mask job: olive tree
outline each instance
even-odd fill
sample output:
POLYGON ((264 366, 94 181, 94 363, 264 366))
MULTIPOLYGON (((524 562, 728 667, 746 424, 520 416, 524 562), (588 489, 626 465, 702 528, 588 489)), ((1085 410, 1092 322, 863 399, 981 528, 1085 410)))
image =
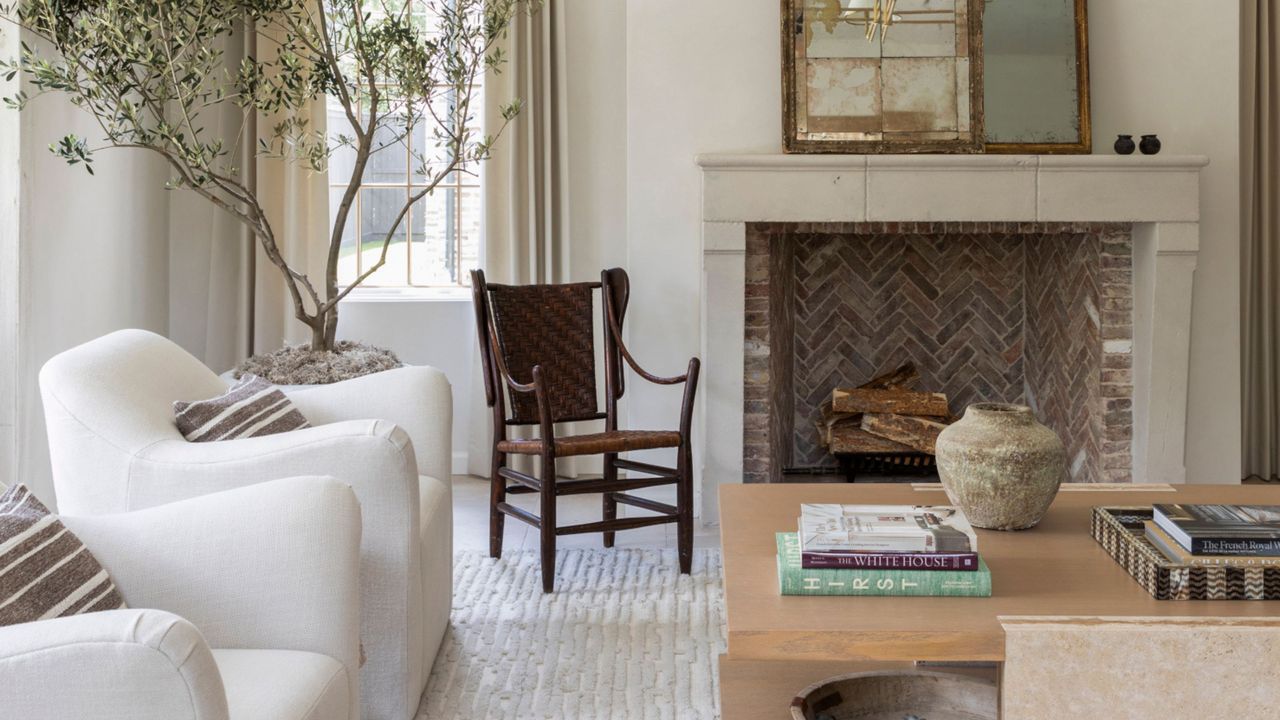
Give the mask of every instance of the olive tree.
POLYGON ((483 110, 472 106, 473 89, 486 70, 499 68, 505 60, 498 42, 516 13, 531 11, 536 0, 19 0, 0 11, 25 31, 18 58, 0 59, 0 76, 23 76, 28 87, 3 100, 18 111, 42 94, 59 93, 96 119, 102 139, 92 141, 69 134, 49 146, 52 152, 92 173, 95 153, 107 148, 134 148, 161 156, 171 172, 170 188, 188 188, 246 225, 283 278, 298 320, 310 329, 312 350, 333 350, 341 299, 386 263, 387 251, 411 207, 454 172, 469 172, 487 156, 496 137, 521 109, 518 100, 502 108, 503 125, 480 137, 469 121, 483 110), (354 167, 332 217, 324 278, 313 278, 286 262, 275 231, 244 170, 243 136, 259 125, 255 154, 302 164, 313 172, 327 172, 329 156, 341 147, 354 156, 354 167), (379 257, 344 287, 337 282, 342 236, 371 156, 392 146, 403 150, 406 136, 421 126, 434 141, 435 151, 414 150, 412 162, 425 183, 408 196, 382 240, 379 257), (342 107, 351 133, 331 137, 308 121, 307 107, 328 97, 342 107), (258 56, 228 57, 224 47, 239 32, 255 36, 258 56), (241 122, 233 135, 217 134, 215 117, 232 106, 241 122))

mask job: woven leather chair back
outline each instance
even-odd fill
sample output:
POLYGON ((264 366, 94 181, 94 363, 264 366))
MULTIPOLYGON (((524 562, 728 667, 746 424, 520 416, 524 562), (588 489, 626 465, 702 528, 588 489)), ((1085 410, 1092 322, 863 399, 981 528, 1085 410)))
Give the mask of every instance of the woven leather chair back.
MULTIPOLYGON (((533 366, 540 365, 547 386, 553 422, 562 422, 599 417, 596 383, 593 312, 593 291, 601 286, 596 283, 573 283, 569 284, 516 286, 488 285, 489 305, 497 335, 498 349, 513 379, 520 383, 531 383, 533 366)), ((539 419, 536 399, 532 393, 510 393, 512 423, 521 424, 537 423, 539 419)))

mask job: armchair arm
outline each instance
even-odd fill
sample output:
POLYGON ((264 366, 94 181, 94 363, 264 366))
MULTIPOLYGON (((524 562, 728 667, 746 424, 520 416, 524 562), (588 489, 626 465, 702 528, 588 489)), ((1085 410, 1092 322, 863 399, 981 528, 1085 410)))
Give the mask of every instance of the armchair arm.
POLYGON ((314 425, 358 419, 378 419, 390 421, 405 430, 412 442, 419 473, 445 481, 449 481, 451 468, 452 393, 450 385, 444 373, 434 368, 425 366, 411 366, 372 374, 342 382, 300 389, 286 389, 287 394, 303 414, 314 425))
POLYGON ((91 718, 107 720, 228 720, 228 709, 224 688, 211 651, 199 632, 190 622, 162 610, 130 609, 91 613, 0 628, 0 707, 4 716, 29 720, 63 720, 67 718, 91 718))
POLYGON ((162 609, 178 614, 198 627, 213 648, 298 650, 323 654, 342 662, 355 680, 359 663, 359 548, 361 529, 358 505, 350 487, 332 478, 296 478, 279 480, 128 513, 62 518, 69 529, 78 536, 108 571, 130 606, 162 609))
POLYGON ((333 476, 354 487, 366 519, 371 509, 399 512, 417 508, 417 470, 414 450, 405 431, 386 420, 349 420, 273 435, 196 444, 179 439, 157 441, 133 457, 129 474, 128 509, 139 509, 282 478, 306 475, 333 476))
POLYGON ((612 339, 626 363, 640 376, 651 383, 662 385, 672 385, 685 382, 696 372, 694 365, 699 362, 696 357, 691 359, 689 369, 686 374, 668 377, 658 376, 647 371, 639 365, 626 346, 623 340, 621 329, 608 301, 606 296, 606 303, 605 314, 612 339))

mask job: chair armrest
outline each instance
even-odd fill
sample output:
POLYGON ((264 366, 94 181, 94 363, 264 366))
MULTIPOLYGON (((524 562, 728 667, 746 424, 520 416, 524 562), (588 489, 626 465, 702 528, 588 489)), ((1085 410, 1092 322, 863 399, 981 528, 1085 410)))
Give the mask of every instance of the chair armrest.
POLYGON ((64 720, 68 718, 91 718, 107 720, 228 720, 228 709, 224 688, 209 647, 195 627, 185 619, 161 610, 130 609, 100 612, 10 626, 0 628, 0 715, 27 720, 64 720))
POLYGON ((285 389, 288 395, 305 417, 314 425, 357 419, 378 419, 390 421, 404 429, 411 439, 418 465, 418 473, 446 481, 450 478, 452 449, 452 389, 444 373, 429 366, 411 366, 372 374, 342 382, 299 389, 285 389))
POLYGON ((637 374, 650 383, 662 385, 672 385, 686 382, 695 371, 694 367, 698 362, 697 358, 691 358, 689 369, 684 375, 665 377, 653 374, 644 369, 633 356, 625 345, 619 323, 607 306, 606 308, 606 317, 608 330, 611 338, 625 362, 637 374))
POLYGON ((359 548, 361 529, 358 504, 349 486, 330 478, 290 478, 127 513, 61 518, 109 572, 130 607, 158 608, 178 614, 195 625, 213 648, 301 650, 326 655, 346 665, 353 682, 359 675, 359 548))
POLYGON ((417 477, 415 454, 406 432, 385 420, 350 420, 272 435, 215 442, 193 443, 178 439, 157 441, 133 457, 129 474, 128 509, 139 509, 282 478, 309 475, 332 476, 354 487, 366 518, 371 507, 382 509, 413 507, 416 511, 417 477))

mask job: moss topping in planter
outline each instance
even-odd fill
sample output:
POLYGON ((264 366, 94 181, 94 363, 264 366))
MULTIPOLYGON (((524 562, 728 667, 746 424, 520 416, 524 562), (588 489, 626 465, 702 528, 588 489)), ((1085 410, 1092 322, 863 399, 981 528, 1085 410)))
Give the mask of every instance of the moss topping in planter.
POLYGON ((333 351, 315 351, 305 345, 287 346, 273 352, 252 356, 237 366, 233 375, 238 378, 245 374, 253 374, 279 385, 329 384, 404 366, 393 351, 350 341, 338 341, 333 351))

